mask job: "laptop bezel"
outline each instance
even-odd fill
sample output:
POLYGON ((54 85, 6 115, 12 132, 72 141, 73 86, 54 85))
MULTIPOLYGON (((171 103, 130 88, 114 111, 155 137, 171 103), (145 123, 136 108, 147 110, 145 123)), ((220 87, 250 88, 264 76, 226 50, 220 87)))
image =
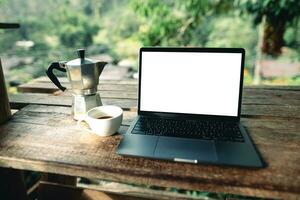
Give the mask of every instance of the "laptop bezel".
POLYGON ((183 119, 196 119, 213 120, 228 121, 232 121, 236 122, 240 121, 241 111, 242 96, 243 84, 244 70, 245 50, 242 48, 206 48, 186 47, 141 47, 139 53, 139 81, 138 90, 138 115, 149 116, 161 117, 166 118, 183 119), (142 67, 142 52, 201 52, 224 53, 242 53, 241 65, 241 69, 239 89, 238 111, 237 116, 230 116, 214 115, 192 114, 176 113, 164 112, 148 111, 144 111, 140 110, 141 92, 141 87, 142 67))

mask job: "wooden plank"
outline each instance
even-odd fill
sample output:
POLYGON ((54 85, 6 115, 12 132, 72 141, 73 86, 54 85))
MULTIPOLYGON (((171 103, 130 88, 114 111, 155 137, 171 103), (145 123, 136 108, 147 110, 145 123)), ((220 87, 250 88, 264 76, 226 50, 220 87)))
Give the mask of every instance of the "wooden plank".
POLYGON ((106 192, 102 192, 94 190, 78 188, 67 186, 56 184, 45 182, 41 182, 38 189, 38 199, 41 200, 73 200, 127 200, 154 200, 151 198, 135 197, 119 194, 110 193, 106 192))
POLYGON ((0 61, 0 124, 5 123, 11 116, 11 112, 10 105, 8 101, 8 97, 6 88, 5 83, 3 71, 2 69, 1 60, 0 61))
MULTIPOLYGON (((18 91, 21 92, 52 93, 56 91, 58 91, 58 89, 49 79, 45 77, 41 77, 41 78, 36 79, 28 83, 18 86, 18 91)), ((137 91, 137 85, 138 81, 136 80, 131 80, 129 81, 100 81, 98 89, 101 91, 107 91, 105 90, 112 91, 110 90, 119 91, 137 91)), ((294 92, 300 91, 300 86, 266 86, 260 85, 262 86, 245 86, 244 88, 244 92, 247 92, 247 90, 254 91, 260 90, 264 92, 271 92, 275 90, 277 92, 284 91, 282 92, 296 91, 294 92)), ((63 78, 59 80, 64 80, 63 84, 69 89, 71 88, 70 84, 67 80, 63 78)))
MULTIPOLYGON (((48 116, 54 114, 55 116, 62 117, 66 117, 70 119, 74 123, 76 123, 76 121, 72 119, 71 115, 71 111, 69 108, 52 106, 46 106, 32 105, 30 106, 26 106, 26 107, 22 109, 22 114, 12 119, 15 123, 32 123, 32 119, 33 117, 35 121, 34 124, 47 125, 44 123, 48 121, 48 116)), ((123 119, 122 124, 118 132, 121 134, 125 134, 129 125, 133 121, 136 116, 136 112, 128 111, 124 111, 123 119)), ((50 124, 55 126, 55 123, 58 123, 58 121, 54 121, 50 124)), ((76 130, 80 131, 79 129, 76 130)))
POLYGON ((300 91, 300 86, 298 85, 282 86, 284 85, 248 85, 245 87, 253 89, 263 88, 261 89, 274 90, 281 90, 288 91, 286 90, 293 91, 300 91))
MULTIPOLYGON (((249 98, 243 102, 242 109, 242 116, 246 117, 261 116, 285 117, 292 118, 300 118, 300 101, 297 96, 289 101, 285 101, 284 96, 280 96, 282 97, 278 97, 276 101, 271 97, 263 99, 258 103, 258 98, 249 98), (279 103, 283 101, 285 103, 279 103)), ((21 108, 29 104, 50 105, 67 106, 71 106, 72 98, 71 96, 58 96, 46 94, 39 94, 26 93, 20 94, 11 95, 10 98, 11 107, 17 109, 21 108)), ((102 98, 103 104, 117 105, 121 107, 125 110, 137 110, 137 100, 133 99, 102 98)))
MULTIPOLYGON (((46 94, 26 93, 22 93, 20 94, 14 94, 10 96, 10 100, 11 104, 23 103, 26 105, 30 103, 35 104, 57 105, 71 106, 71 96, 69 95, 55 94, 56 95, 46 94)), ((300 102, 299 97, 295 95, 294 98, 290 98, 285 97, 290 95, 288 94, 287 94, 283 96, 279 96, 275 97, 271 95, 266 95, 265 97, 261 97, 260 94, 256 95, 251 93, 251 97, 248 93, 248 95, 244 97, 243 102, 244 105, 251 105, 255 104, 266 105, 300 105, 299 100, 300 102)), ((101 97, 104 99, 109 99, 113 97, 111 97, 101 97)), ((126 92, 124 92, 123 96, 126 96, 126 92)), ((136 103, 136 100, 132 101, 136 103)), ((291 96, 293 96, 292 93, 291 96)), ((118 99, 120 98, 115 98, 118 99)))
MULTIPOLYGON (((246 104, 252 103, 261 104, 266 104, 266 99, 269 104, 275 104, 282 105, 280 104, 299 103, 300 93, 296 91, 292 90, 271 90, 260 88, 255 89, 246 87, 244 91, 243 98, 243 103, 246 104), (284 96, 285 101, 281 101, 284 96)), ((107 98, 124 98, 129 99, 127 98, 137 99, 137 86, 131 85, 119 85, 108 84, 104 85, 99 85, 99 91, 102 97, 107 98)), ((28 93, 32 92, 37 93, 54 93, 57 95, 64 95, 69 96, 71 95, 71 91, 66 92, 62 93, 62 92, 57 93, 59 90, 51 83, 33 83, 28 86, 24 87, 18 87, 19 92, 24 92, 28 93)), ((67 87, 71 87, 68 84, 67 87)))
MULTIPOLYGON (((258 85, 260 86, 254 85, 247 85, 244 87, 248 88, 255 89, 261 88, 271 90, 291 90, 298 91, 300 90, 300 86, 298 85, 291 86, 275 85, 258 85)), ((132 84, 136 85, 138 81, 139 80, 133 79, 125 79, 120 81, 108 80, 101 80, 101 76, 100 78, 100 83, 106 83, 113 84, 111 83, 126 84, 132 84)), ((49 78, 45 76, 41 76, 41 77, 35 79, 31 82, 41 82, 39 83, 46 82, 50 82, 49 78)), ((69 82, 67 78, 65 77, 59 77, 60 82, 63 83, 67 83, 69 82)))
MULTIPOLYGON (((199 165, 176 163, 172 162, 120 156, 114 153, 122 135, 117 135, 106 138, 101 138, 92 134, 88 134, 77 129, 76 124, 70 117, 68 107, 31 105, 21 110, 14 115, 12 120, 5 125, 0 127, 0 166, 46 172, 90 178, 96 178, 121 182, 126 182, 138 184, 155 185, 165 187, 173 187, 194 190, 230 193, 253 196, 288 199, 295 198, 300 198, 300 178, 299 159, 300 135, 299 119, 267 118, 244 118, 243 122, 268 165, 265 169, 254 169, 205 165, 199 165)), ((127 126, 123 126, 122 132, 126 131, 127 126)))
MULTIPOLYGON (((276 137, 281 136, 280 141, 275 142, 278 143, 276 144, 289 142, 288 139, 296 140, 300 140, 298 132, 299 132, 300 128, 297 123, 300 119, 270 118, 242 118, 242 123, 247 127, 256 128, 254 129, 263 129, 257 132, 262 134, 264 130, 270 130, 265 133, 268 141, 263 141, 270 143, 274 142, 272 138, 275 133, 276 137), (286 131, 293 137, 284 138, 286 131), (272 134, 269 133, 272 129, 272 134), (284 134, 280 134, 283 132, 284 134)), ((32 123, 42 125, 46 125, 55 126, 59 120, 54 120, 53 122, 49 122, 49 116, 60 118, 69 118, 73 123, 77 123, 70 116, 71 110, 65 107, 47 106, 31 105, 23 108, 21 113, 18 112, 11 121, 15 123, 32 123)), ((129 126, 136 116, 136 112, 124 111, 124 115, 122 125, 125 126, 129 126)), ((248 131, 250 132, 253 130, 249 129, 248 131)), ((121 134, 125 133, 121 130, 121 134)), ((124 130, 128 128, 125 127, 124 130)))
MULTIPOLYGON (((29 83, 23 84, 18 87, 23 88, 31 88, 29 87, 38 88, 39 83, 41 86, 41 88, 45 87, 50 89, 51 88, 55 88, 56 90, 56 86, 50 81, 48 77, 43 76, 35 79, 29 83)), ((261 85, 257 86, 253 85, 248 85, 244 88, 255 89, 275 90, 281 90, 288 91, 286 90, 293 91, 300 91, 300 86, 287 86, 261 85)), ((137 87, 138 80, 132 79, 127 79, 118 81, 112 80, 101 80, 101 77, 100 80, 99 85, 131 85, 137 87)), ((62 84, 70 85, 69 84, 69 80, 65 77, 60 77, 59 79, 62 84)))
MULTIPOLYGON (((288 86, 277 87, 278 89, 276 91, 275 87, 265 86, 245 86, 243 94, 243 104, 272 104, 281 105, 296 104, 300 104, 300 93, 298 92, 300 87, 292 86, 286 87, 288 86), (284 101, 281 100, 284 98, 284 101)), ((121 85, 115 84, 118 82, 111 81, 111 83, 102 85, 100 84, 99 88, 100 92, 103 97, 112 98, 130 98, 137 99, 137 85, 121 85)), ((49 82, 45 82, 33 81, 33 83, 25 84, 30 86, 22 88, 22 86, 19 87, 20 91, 24 92, 51 93, 59 91, 53 84, 49 82)), ((70 92, 69 92, 60 94, 61 95, 70 95, 70 92)), ((66 85, 69 87, 71 85, 66 85)))
MULTIPOLYGON (((135 91, 99 91, 101 98, 107 98, 124 99, 131 99, 136 100, 137 98, 137 92, 135 91)), ((60 93, 62 94, 57 93, 54 95, 65 96, 72 96, 72 92, 69 90, 65 92, 60 93)))
MULTIPOLYGON (((17 87, 18 91, 23 93, 27 92, 32 93, 53 93, 59 91, 59 90, 53 83, 47 82, 33 82, 29 83, 23 84, 17 87)), ((101 91, 133 91, 133 92, 137 91, 137 85, 135 84, 120 84, 116 82, 109 83, 105 82, 104 83, 100 82, 98 86, 98 90, 101 91)), ((64 83, 63 85, 68 89, 70 90, 71 88, 70 84, 68 83, 64 83)))
MULTIPOLYGON (((55 113, 55 114, 58 118, 62 117, 66 117, 71 118, 71 110, 70 108, 51 106, 45 106, 33 105, 25 107, 22 110, 21 116, 17 113, 19 115, 11 120, 18 123, 32 123, 33 117, 35 121, 34 123, 37 124, 46 125, 45 122, 47 122, 49 117, 50 114, 51 116, 51 113, 55 113)), ((136 112, 128 111, 124 111, 122 125, 127 126, 129 126, 136 116, 136 112)), ((58 122, 56 120, 53 124, 53 125, 58 122)), ((74 119, 73 122, 77 122, 74 119)), ((123 131, 122 134, 124 133, 123 131)))
POLYGON ((276 117, 295 118, 300 118, 300 106, 298 106, 292 105, 294 106, 288 105, 257 105, 253 104, 255 105, 242 105, 242 117, 276 117))
MULTIPOLYGON (((28 83, 23 84, 18 86, 18 91, 21 92, 34 92, 39 93, 37 92, 44 93, 52 93, 60 90, 50 81, 48 77, 40 77, 28 83)), ((107 90, 109 91, 113 90, 120 91, 136 91, 137 89, 137 80, 132 79, 115 81, 117 80, 101 80, 101 78, 98 86, 98 90, 103 91, 107 90)), ((71 86, 67 78, 58 78, 61 82, 66 88, 71 89, 71 86)))
POLYGON ((243 103, 254 104, 254 103, 259 104, 266 104, 287 105, 292 104, 295 105, 300 105, 300 92, 292 90, 268 90, 261 88, 254 89, 250 88, 245 88, 244 92, 243 93, 243 103))
MULTIPOLYGON (((245 92, 243 96, 243 104, 250 104, 273 105, 300 105, 300 94, 299 92, 289 91, 276 91, 272 90, 266 91, 263 89, 255 89, 257 90, 249 89, 245 89, 245 92)), ((105 91, 101 92, 100 93, 103 98, 129 98, 136 99, 138 93, 134 92, 130 92, 122 91, 124 92, 114 91, 105 91)), ((53 95, 47 94, 38 94, 39 96, 33 93, 19 94, 18 93, 16 98, 19 102, 22 98, 23 99, 20 95, 24 95, 24 99, 26 99, 26 96, 30 97, 33 99, 33 103, 34 102, 36 98, 41 97, 62 96, 71 96, 70 92, 66 92, 64 93, 57 93, 53 95), (17 97, 20 96, 19 98, 17 97)), ((45 98, 45 102, 51 104, 52 100, 48 102, 45 98)))
MULTIPOLYGON (((10 98, 10 104, 13 109, 19 109, 29 104, 49 105, 62 106, 66 106, 70 107, 72 103, 72 97, 70 96, 58 96, 47 94, 24 93, 23 93, 19 94, 16 94, 10 95, 9 100, 10 98)), ((103 104, 106 105, 116 105, 121 107, 125 110, 136 110, 137 100, 131 99, 108 98, 106 98, 102 97, 104 98, 101 98, 103 104)))
MULTIPOLYGON (((114 80, 109 80, 105 79, 105 80, 101 78, 101 75, 99 80, 100 84, 103 83, 114 84, 112 83, 119 84, 124 84, 129 85, 127 84, 131 85, 130 84, 136 85, 137 81, 136 79, 130 79, 114 80)), ((33 82, 49 82, 47 83, 51 82, 47 76, 44 76, 37 78, 32 81, 33 82)), ((67 77, 58 77, 59 81, 62 83, 69 83, 69 81, 67 77)))
POLYGON ((205 199, 207 200, 207 197, 203 196, 198 197, 194 197, 190 195, 179 193, 175 191, 170 188, 166 188, 160 187, 161 188, 150 186, 146 186, 132 185, 122 183, 118 183, 109 181, 97 180, 93 179, 94 184, 88 184, 78 183, 77 186, 81 188, 85 188, 99 191, 103 191, 117 194, 121 194, 131 196, 140 197, 153 198, 161 200, 178 200, 205 199))

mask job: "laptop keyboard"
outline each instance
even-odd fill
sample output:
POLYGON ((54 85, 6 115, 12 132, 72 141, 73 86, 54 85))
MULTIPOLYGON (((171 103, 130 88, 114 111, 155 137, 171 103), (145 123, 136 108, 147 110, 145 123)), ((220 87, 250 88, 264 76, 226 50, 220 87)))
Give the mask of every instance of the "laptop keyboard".
POLYGON ((141 117, 139 119, 131 133, 134 134, 152 135, 174 137, 179 137, 200 139, 209 140, 216 140, 238 142, 245 142, 237 123, 221 122, 217 121, 211 122, 212 121, 188 120, 179 120, 169 119, 141 117))

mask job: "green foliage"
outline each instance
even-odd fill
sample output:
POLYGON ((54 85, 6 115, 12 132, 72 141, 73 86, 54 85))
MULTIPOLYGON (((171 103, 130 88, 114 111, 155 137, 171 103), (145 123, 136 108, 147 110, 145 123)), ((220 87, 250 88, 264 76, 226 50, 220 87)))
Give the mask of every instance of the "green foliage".
POLYGON ((255 58, 255 52, 257 44, 257 30, 252 27, 251 20, 248 16, 241 17, 235 16, 229 16, 225 17, 224 16, 217 18, 213 21, 211 26, 214 31, 210 33, 207 41, 206 46, 213 47, 242 47, 246 49, 246 68, 253 68, 253 61, 255 58))
POLYGON ((275 23, 279 21, 284 21, 291 22, 296 18, 300 16, 300 1, 298 0, 239 0, 239 4, 244 8, 250 13, 253 15, 254 19, 254 23, 257 24, 261 22, 264 15, 265 17, 266 15, 266 20, 272 23, 275 23))
POLYGON ((8 0, 0 0, 0 5, 6 1, 8 0))
POLYGON ((171 46, 204 45, 207 39, 200 36, 206 35, 209 31, 206 26, 201 26, 201 23, 208 25, 205 21, 209 21, 211 16, 214 14, 220 13, 227 10, 231 6, 230 1, 204 0, 188 0, 182 1, 160 0, 147 0, 143 1, 135 0, 132 5, 138 15, 142 17, 142 23, 139 29, 139 37, 144 45, 149 46, 163 45, 164 46, 171 46))
POLYGON ((91 21, 88 17, 80 12, 73 12, 69 10, 65 7, 63 7, 59 10, 58 14, 53 17, 53 21, 55 25, 55 29, 54 32, 59 38, 59 39, 64 46, 69 47, 82 47, 82 46, 86 47, 92 44, 93 42, 93 36, 98 32, 99 28, 99 26, 98 26, 91 21))
POLYGON ((126 59, 137 60, 137 52, 141 46, 141 42, 137 36, 138 29, 140 24, 140 20, 133 11, 133 10, 129 2, 125 1, 113 0, 108 1, 104 1, 100 9, 100 16, 98 21, 101 26, 101 30, 93 37, 95 45, 107 46, 108 48, 106 53, 110 55, 114 60, 115 64, 122 59, 126 59))
MULTIPOLYGON (((29 1, 19 0, 0 0, 1 21, 6 22, 20 22, 21 28, 17 30, 0 30, 0 56, 5 58, 14 55, 21 57, 35 57, 34 62, 29 64, 19 64, 10 68, 7 80, 17 79, 26 81, 37 76, 44 75, 44 71, 50 61, 72 59, 76 56, 75 49, 79 47, 87 47, 89 54, 107 54, 112 57, 115 64, 122 59, 126 59, 138 63, 138 49, 142 46, 191 46, 214 47, 242 47, 246 49, 246 62, 247 74, 245 78, 245 83, 251 83, 253 68, 255 62, 258 37, 257 24, 261 22, 263 16, 267 16, 267 22, 275 21, 272 28, 278 28, 278 23, 284 22, 284 47, 284 57, 294 61, 300 58, 300 24, 296 19, 300 13, 299 0, 188 0, 181 1, 167 0, 132 0, 128 1, 112 0, 33 0, 29 1), (14 45, 21 40, 29 40, 34 42, 34 47, 27 49, 14 45), (287 48, 291 53, 287 55, 287 48), (242 10, 245 15, 240 15, 242 10)), ((293 83, 299 83, 299 77, 292 79, 293 83)))
POLYGON ((294 24, 296 25, 290 26, 288 27, 285 33, 284 38, 286 46, 291 47, 289 48, 295 49, 296 52, 298 52, 298 60, 300 60, 300 20, 297 21, 299 22, 294 24))
POLYGON ((176 42, 176 36, 178 33, 182 19, 181 18, 182 13, 173 10, 174 2, 168 1, 154 0, 138 1, 138 0, 133 3, 134 8, 139 15, 143 17, 143 24, 139 28, 139 37, 144 45, 148 46, 165 45, 169 44, 174 46, 176 42))
POLYGON ((282 52, 281 50, 284 45, 284 36, 287 26, 289 26, 296 22, 300 15, 300 0, 237 0, 239 6, 240 6, 249 13, 253 16, 253 21, 255 25, 261 23, 263 20, 264 24, 264 29, 263 40, 261 49, 264 54, 269 55, 273 57, 278 57, 282 52))
POLYGON ((47 48, 47 44, 45 42, 45 32, 40 30, 46 30, 48 29, 47 25, 49 24, 49 20, 45 20, 45 21, 33 16, 31 16, 24 19, 20 20, 21 26, 19 30, 16 30, 19 34, 18 40, 30 40, 34 42, 34 49, 43 49, 47 48))

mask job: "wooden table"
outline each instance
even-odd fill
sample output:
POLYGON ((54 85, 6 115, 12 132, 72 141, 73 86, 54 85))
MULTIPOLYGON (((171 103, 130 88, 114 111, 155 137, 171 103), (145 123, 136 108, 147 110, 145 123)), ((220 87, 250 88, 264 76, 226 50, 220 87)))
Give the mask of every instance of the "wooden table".
MULTIPOLYGON (((45 77, 41 77, 28 84, 21 85, 18 89, 21 93, 10 96, 11 108, 20 109, 6 125, 0 126, 0 166, 6 168, 13 168, 23 170, 30 170, 79 177, 96 178, 118 182, 179 188, 184 189, 226 193, 260 197, 291 199, 300 199, 300 87, 282 86, 245 86, 242 110, 242 121, 268 165, 265 169, 255 169, 176 163, 172 162, 120 156, 115 153, 118 144, 131 122, 136 117, 137 85, 137 80, 101 80, 98 87, 104 104, 112 104, 120 106, 124 109, 124 119, 118 134, 112 137, 101 138, 77 129, 76 123, 70 116, 71 97, 69 92, 62 93, 45 77)), ((61 82, 68 87, 70 86, 65 78, 61 78, 61 82)))

